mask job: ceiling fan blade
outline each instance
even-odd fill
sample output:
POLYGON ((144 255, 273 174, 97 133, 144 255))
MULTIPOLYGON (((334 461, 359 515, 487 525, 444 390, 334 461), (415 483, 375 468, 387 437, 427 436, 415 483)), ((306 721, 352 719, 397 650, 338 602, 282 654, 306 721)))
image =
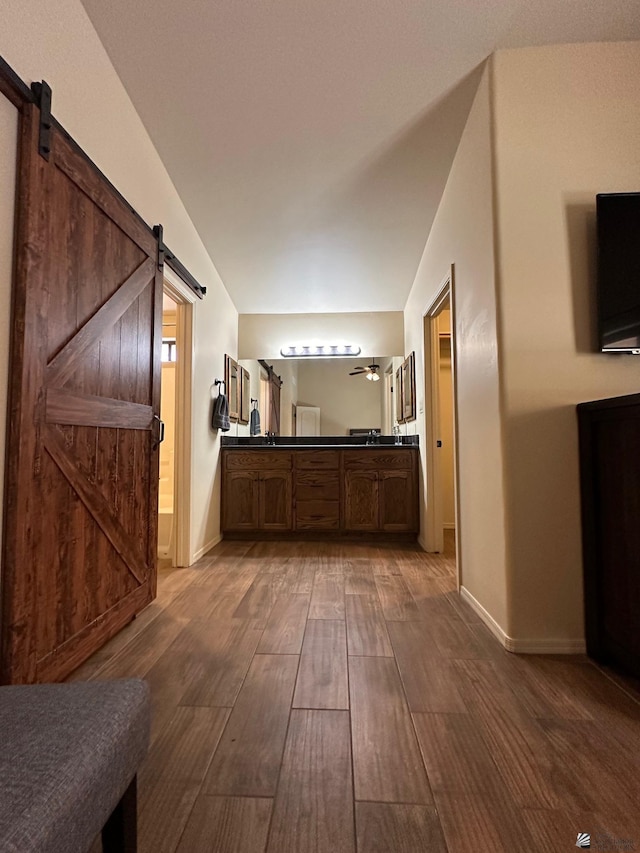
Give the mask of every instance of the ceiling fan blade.
POLYGON ((348 374, 351 375, 360 375, 368 372, 368 368, 364 368, 358 367, 353 371, 348 374))

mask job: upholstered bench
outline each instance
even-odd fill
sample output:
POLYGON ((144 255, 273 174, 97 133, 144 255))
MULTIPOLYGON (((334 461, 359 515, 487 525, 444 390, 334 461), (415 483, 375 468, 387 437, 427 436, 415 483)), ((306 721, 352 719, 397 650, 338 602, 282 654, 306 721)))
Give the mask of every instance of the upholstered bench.
POLYGON ((114 681, 0 687, 0 852, 5 853, 86 853, 102 830, 103 851, 122 853, 136 850, 136 781, 138 768, 148 749, 150 722, 150 704, 148 686, 138 678, 114 681))

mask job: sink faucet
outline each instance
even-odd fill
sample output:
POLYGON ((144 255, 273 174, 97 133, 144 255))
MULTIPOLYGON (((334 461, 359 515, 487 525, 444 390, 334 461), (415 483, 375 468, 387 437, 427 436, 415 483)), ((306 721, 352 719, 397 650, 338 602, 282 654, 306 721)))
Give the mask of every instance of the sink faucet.
POLYGON ((379 444, 379 434, 376 429, 371 429, 368 434, 367 439, 367 445, 372 445, 379 444))
POLYGON ((265 439, 265 444, 270 445, 275 445, 275 433, 271 432, 267 430, 264 435, 265 439))

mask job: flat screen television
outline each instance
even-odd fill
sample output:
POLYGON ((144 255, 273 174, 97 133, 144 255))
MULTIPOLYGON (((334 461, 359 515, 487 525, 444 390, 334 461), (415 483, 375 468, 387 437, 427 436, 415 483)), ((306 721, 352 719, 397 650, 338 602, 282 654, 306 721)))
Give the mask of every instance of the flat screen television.
POLYGON ((599 346, 602 352, 616 352, 640 354, 640 192, 600 194, 596 196, 598 263, 597 277, 599 346))

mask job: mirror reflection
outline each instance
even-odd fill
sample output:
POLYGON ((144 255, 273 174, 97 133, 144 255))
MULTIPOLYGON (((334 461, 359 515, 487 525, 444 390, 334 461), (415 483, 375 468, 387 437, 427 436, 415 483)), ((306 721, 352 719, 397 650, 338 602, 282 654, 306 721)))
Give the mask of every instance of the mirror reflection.
POLYGON ((396 417, 395 391, 397 370, 402 367, 403 356, 382 356, 365 353, 355 358, 313 358, 266 360, 240 360, 239 365, 248 373, 247 392, 254 401, 250 408, 258 413, 252 416, 247 426, 236 425, 237 435, 264 435, 268 432, 283 436, 346 436, 375 430, 383 435, 392 435, 396 417))

